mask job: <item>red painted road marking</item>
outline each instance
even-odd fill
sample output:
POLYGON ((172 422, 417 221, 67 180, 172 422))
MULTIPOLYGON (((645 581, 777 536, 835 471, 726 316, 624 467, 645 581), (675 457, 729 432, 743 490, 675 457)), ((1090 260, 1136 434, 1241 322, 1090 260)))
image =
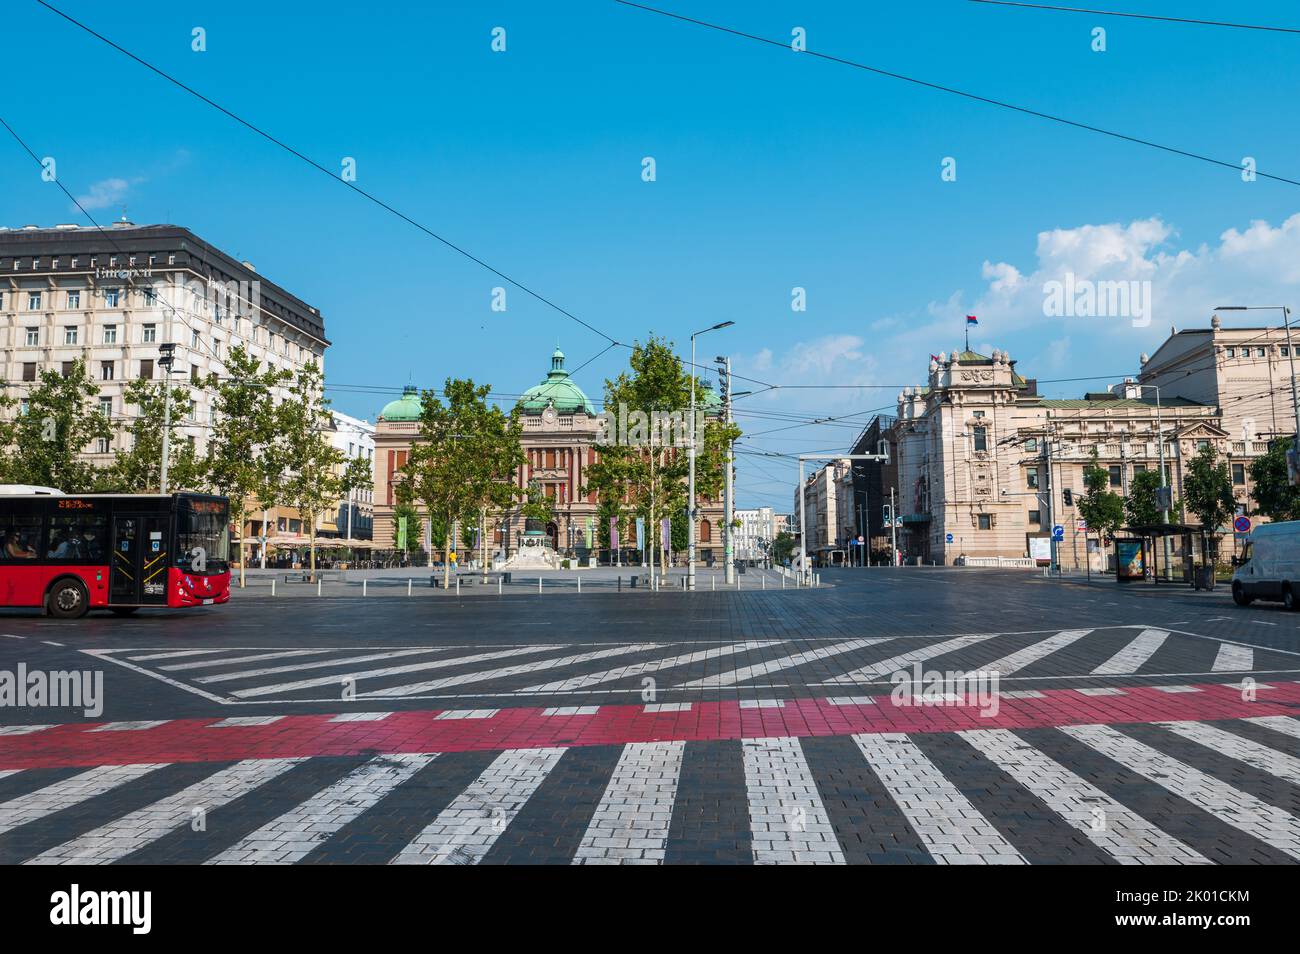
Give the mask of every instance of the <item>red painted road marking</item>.
POLYGON ((541 708, 507 708, 486 719, 438 719, 443 710, 398 711, 379 721, 334 721, 336 714, 287 715, 270 724, 216 727, 219 717, 177 720, 129 732, 94 732, 102 723, 65 724, 25 735, 0 736, 0 770, 160 762, 194 762, 379 753, 416 753, 746 738, 777 736, 820 736, 878 732, 928 733, 987 728, 1015 729, 1072 725, 1216 720, 1300 713, 1300 684, 1288 681, 1259 692, 1257 702, 1244 701, 1239 687, 1228 684, 1201 685, 1194 692, 1166 693, 1155 687, 1126 687, 1123 695, 1089 696, 1072 689, 1043 690, 1039 698, 1002 698, 997 715, 981 716, 976 705, 895 706, 887 695, 875 697, 875 704, 847 705, 822 698, 787 699, 781 708, 741 708, 738 701, 697 702, 685 711, 648 711, 641 705, 600 706, 595 713, 544 716, 541 708))

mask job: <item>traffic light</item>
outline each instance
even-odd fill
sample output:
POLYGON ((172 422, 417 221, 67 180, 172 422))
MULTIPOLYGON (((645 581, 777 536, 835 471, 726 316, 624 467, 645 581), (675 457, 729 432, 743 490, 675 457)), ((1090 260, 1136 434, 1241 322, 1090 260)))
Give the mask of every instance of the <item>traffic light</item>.
POLYGON ((1073 493, 1072 489, 1067 488, 1063 490, 1063 502, 1066 507, 1074 507, 1073 498, 1073 493))
POLYGON ((885 526, 892 526, 892 506, 886 503, 882 508, 883 522, 885 526))

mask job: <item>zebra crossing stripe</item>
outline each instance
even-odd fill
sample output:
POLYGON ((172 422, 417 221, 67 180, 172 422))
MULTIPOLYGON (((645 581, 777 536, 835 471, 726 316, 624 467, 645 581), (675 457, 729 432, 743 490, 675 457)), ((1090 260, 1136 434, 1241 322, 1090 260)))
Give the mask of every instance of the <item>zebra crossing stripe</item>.
POLYGON ((1262 717, 1252 717, 1243 721, 1245 721, 1289 735, 1300 739, 1300 722, 1288 716, 1264 716, 1262 717))
POLYGON ((857 734, 852 737, 878 777, 938 864, 1026 864, 1027 860, 902 732, 877 734, 857 734))
POLYGON ((798 739, 793 736, 743 740, 743 760, 751 826, 753 859, 756 864, 807 863, 846 863, 798 739))
POLYGON ((206 864, 258 863, 263 864, 294 864, 353 820, 374 806, 390 792, 436 758, 436 753, 427 754, 384 756, 376 757, 207 861, 206 864))
POLYGON ((1278 750, 1208 724, 1186 721, 1157 723, 1165 728, 1187 739, 1294 784, 1300 785, 1300 759, 1278 750))
POLYGON ((391 860, 390 864, 478 864, 560 759, 566 749, 554 747, 550 748, 508 750, 491 763, 487 769, 391 860))
POLYGON ((407 696, 470 683, 485 681, 519 675, 525 675, 544 670, 595 661, 616 656, 648 651, 657 647, 640 644, 630 644, 602 650, 526 663, 495 669, 451 676, 411 684, 389 687, 360 695, 373 696, 407 696))
POLYGON ((979 666, 981 670, 998 673, 1002 677, 1016 672, 1068 646, 1089 634, 1093 630, 1081 629, 1063 631, 993 662, 979 666))
POLYGON ((195 809, 210 811, 236 799, 279 775, 305 759, 255 759, 238 762, 182 790, 29 859, 23 864, 70 864, 95 865, 112 863, 191 822, 195 809))
POLYGON ((212 658, 160 666, 159 670, 171 672, 184 671, 197 669, 282 658, 298 657, 312 655, 319 655, 334 651, 330 649, 308 649, 304 650, 293 650, 263 653, 234 657, 212 658))
POLYGON ((1136 673, 1143 664, 1148 661, 1166 640, 1170 634, 1166 631, 1151 629, 1144 629, 1127 645, 1093 670, 1094 675, 1104 675, 1136 673))
POLYGON ((877 677, 910 667, 913 663, 925 661, 992 638, 999 634, 978 634, 958 637, 901 654, 857 669, 825 681, 826 684, 834 684, 868 682, 877 677))
MULTIPOLYGON (((237 690, 231 694, 238 698, 247 698, 336 684, 345 677, 357 680, 379 678, 463 665, 562 648, 552 645, 539 645, 475 654, 470 656, 450 658, 363 671, 358 673, 339 673, 289 682, 237 690)), ((315 668, 314 663, 301 668, 315 668)), ((425 653, 434 651, 425 649, 425 653)))
POLYGON ((625 746, 573 860, 575 864, 663 863, 680 773, 685 742, 662 742, 632 743, 625 746))
POLYGON ((65 809, 104 793, 162 767, 161 763, 106 766, 91 769, 0 804, 0 834, 35 820, 65 809))
POLYGON ((52 724, 41 724, 37 725, 22 725, 4 726, 0 727, 0 736, 17 736, 30 734, 48 729, 57 728, 52 724))
POLYGON ((958 734, 1002 770, 1048 805, 1053 810, 1121 864, 1212 864, 1211 860, 1162 830, 1008 730, 963 730, 958 734))
POLYGON ((195 649, 189 650, 160 652, 139 656, 132 656, 126 657, 133 662, 143 662, 213 654, 228 651, 223 649, 195 649))
POLYGON ((1134 772, 1196 805, 1225 823, 1300 861, 1300 819, 1270 805, 1152 747, 1131 738, 1106 725, 1084 725, 1080 726, 1063 726, 1060 730, 1134 772))
POLYGON ((660 659, 643 662, 566 679, 527 687, 523 692, 568 691, 585 688, 605 682, 637 676, 647 672, 656 672, 666 669, 708 660, 769 645, 769 641, 748 641, 741 643, 726 645, 660 659))
POLYGON ((253 678, 284 673, 353 665, 368 662, 430 654, 439 651, 435 648, 393 650, 351 657, 336 657, 318 661, 238 671, 207 676, 196 677, 195 682, 202 684, 208 684, 253 678))
POLYGON ((797 667, 809 662, 814 662, 870 646, 890 641, 893 637, 857 639, 814 649, 704 677, 681 684, 680 688, 697 688, 730 686, 762 676, 797 667))
POLYGON ((1248 671, 1254 669, 1254 650, 1249 647, 1224 642, 1220 644, 1218 652, 1212 666, 1212 671, 1248 671))

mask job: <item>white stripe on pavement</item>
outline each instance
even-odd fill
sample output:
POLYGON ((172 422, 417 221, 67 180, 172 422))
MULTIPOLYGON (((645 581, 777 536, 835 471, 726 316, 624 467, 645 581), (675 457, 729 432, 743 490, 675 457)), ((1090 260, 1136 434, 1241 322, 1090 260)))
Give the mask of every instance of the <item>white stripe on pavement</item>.
POLYGON ((1026 860, 925 755, 902 733, 856 734, 853 738, 873 770, 924 843, 938 864, 1026 864, 1026 860))
POLYGON ((577 864, 663 863, 685 745, 683 741, 631 743, 626 745, 573 859, 577 864))
POLYGON ((641 675, 646 672, 656 672, 666 669, 708 660, 769 645, 769 641, 749 641, 741 643, 721 646, 665 658, 627 665, 617 668, 578 676, 568 679, 527 687, 520 692, 565 691, 584 688, 604 682, 641 675))
POLYGON ((470 664, 532 653, 549 651, 563 647, 548 645, 541 645, 483 653, 468 656, 395 666, 353 673, 337 673, 331 675, 238 690, 231 693, 235 697, 246 698, 335 684, 344 678, 356 680, 370 679, 470 664))
POLYGON ((426 754, 388 755, 376 757, 207 861, 206 864, 294 864, 353 820, 374 806, 391 791, 437 757, 437 753, 426 754))
POLYGON ((38 724, 36 725, 18 725, 4 726, 0 727, 0 736, 14 736, 30 734, 48 729, 57 727, 52 724, 38 724))
POLYGON ((298 672, 384 660, 438 652, 438 648, 431 648, 397 650, 373 653, 359 656, 345 656, 316 661, 272 667, 268 667, 197 677, 195 681, 201 684, 218 683, 284 673, 298 672))
POLYGON ((708 676, 681 684, 680 688, 700 688, 729 686, 778 672, 871 646, 891 641, 892 637, 855 639, 814 649, 708 676))
POLYGON ((1254 669, 1254 652, 1253 648, 1224 642, 1221 644, 1212 666, 1212 671, 1248 671, 1254 669))
POLYGON ((231 664, 235 664, 282 658, 287 658, 311 655, 319 655, 337 650, 329 649, 306 649, 304 650, 289 650, 215 659, 210 658, 196 661, 160 666, 159 670, 172 672, 214 667, 231 664))
POLYGON ((1244 762, 1252 767, 1300 786, 1300 759, 1278 750, 1208 724, 1188 721, 1172 721, 1157 723, 1183 737, 1233 759, 1244 762))
POLYGON ((961 636, 894 656, 827 680, 826 684, 869 682, 880 676, 910 667, 913 663, 925 661, 978 643, 993 638, 997 633, 961 636))
POLYGON ((1062 631, 991 663, 984 664, 979 667, 982 671, 998 673, 1002 677, 1016 672, 1068 646, 1089 634, 1093 630, 1082 629, 1062 631))
POLYGON ((112 863, 192 822, 195 809, 210 811, 238 798, 284 772, 305 759, 286 759, 257 759, 241 761, 154 803, 137 810, 27 860, 23 864, 75 864, 94 865, 112 863))
POLYGON ((999 768, 1042 800, 1054 811, 1121 864, 1212 864, 1210 860, 1115 800, 1098 788, 1030 745, 1007 729, 967 730, 958 733, 999 768))
POLYGON ((755 864, 810 863, 845 863, 845 859, 806 761, 798 737, 743 739, 743 760, 752 836, 753 859, 755 864))
POLYGON ((1132 771, 1196 805, 1226 823, 1300 861, 1300 819, 1270 805, 1253 796, 1105 725, 1061 726, 1061 731, 1080 741, 1132 771))
POLYGON ((1140 667, 1152 657, 1169 636, 1168 632, 1152 629, 1143 629, 1133 640, 1107 660, 1093 670, 1094 675, 1102 675, 1136 673, 1140 667))
POLYGON ((53 783, 45 787, 7 801, 0 805, 0 833, 73 806, 162 767, 162 764, 129 764, 97 767, 53 783))
POLYGON ((383 688, 358 695, 367 697, 382 696, 401 696, 412 695, 448 687, 521 675, 525 675, 544 670, 595 661, 616 656, 656 650, 658 646, 642 644, 631 644, 602 650, 548 659, 489 670, 444 677, 437 679, 383 688))
POLYGON ((424 829, 391 860, 389 864, 478 864, 556 764, 566 749, 552 748, 506 750, 424 829))
POLYGON ((1288 716, 1265 716, 1263 717, 1251 717, 1244 720, 1245 721, 1289 735, 1300 739, 1300 721, 1288 716))
POLYGON ((189 650, 158 652, 141 656, 127 656, 126 658, 133 662, 139 662, 178 658, 200 655, 208 655, 229 651, 222 649, 196 649, 189 650))

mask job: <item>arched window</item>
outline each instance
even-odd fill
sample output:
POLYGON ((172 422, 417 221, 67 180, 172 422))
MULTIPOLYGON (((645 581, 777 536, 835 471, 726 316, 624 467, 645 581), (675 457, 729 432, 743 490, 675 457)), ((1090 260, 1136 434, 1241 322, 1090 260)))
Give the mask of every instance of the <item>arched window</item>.
POLYGON ((710 542, 712 529, 711 522, 707 519, 702 519, 700 525, 700 542, 710 542))

